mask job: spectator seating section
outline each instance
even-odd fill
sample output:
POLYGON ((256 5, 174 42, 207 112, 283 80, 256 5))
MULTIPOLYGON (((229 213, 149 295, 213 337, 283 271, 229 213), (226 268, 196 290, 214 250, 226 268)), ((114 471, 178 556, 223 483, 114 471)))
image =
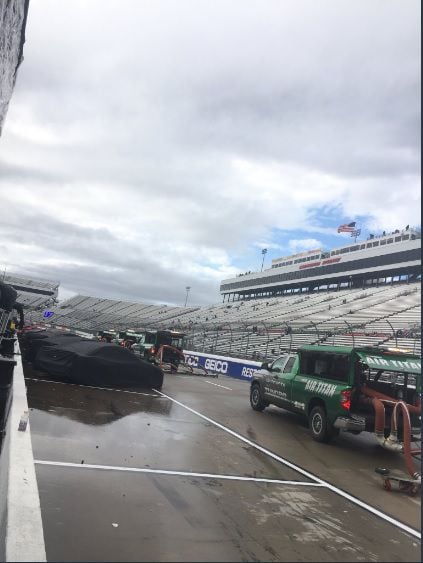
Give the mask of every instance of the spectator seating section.
MULTIPOLYGON (((285 351, 296 350, 300 345, 318 342, 325 345, 390 346, 397 341, 420 354, 420 339, 421 282, 407 284, 371 286, 360 289, 347 289, 324 291, 312 293, 294 293, 281 297, 272 297, 216 304, 206 307, 192 307, 188 308, 130 302, 78 295, 53 307, 55 325, 95 333, 100 330, 109 329, 121 330, 128 329, 163 328, 184 330, 188 337, 189 347, 201 351, 225 355, 263 359, 270 359, 285 351)), ((41 311, 33 311, 29 318, 34 322, 41 322, 41 311)))

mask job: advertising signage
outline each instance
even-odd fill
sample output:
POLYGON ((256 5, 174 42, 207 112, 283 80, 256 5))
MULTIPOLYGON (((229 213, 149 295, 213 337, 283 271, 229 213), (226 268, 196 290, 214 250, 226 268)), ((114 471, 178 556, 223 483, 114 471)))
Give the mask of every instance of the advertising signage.
POLYGON ((251 380, 253 373, 261 368, 261 362, 240 359, 216 355, 193 351, 188 351, 184 350, 185 362, 192 367, 204 367, 209 373, 226 375, 232 377, 243 380, 251 380))

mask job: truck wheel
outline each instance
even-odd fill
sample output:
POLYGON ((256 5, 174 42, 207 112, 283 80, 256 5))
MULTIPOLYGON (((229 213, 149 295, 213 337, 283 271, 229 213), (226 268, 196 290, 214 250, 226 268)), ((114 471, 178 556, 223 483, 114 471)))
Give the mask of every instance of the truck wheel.
POLYGON ((263 411, 266 406, 268 406, 268 403, 264 401, 263 400, 261 396, 260 387, 258 384, 254 384, 251 386, 250 395, 250 403, 253 409, 257 411, 263 411))
POLYGON ((312 410, 309 416, 309 426, 311 434, 313 439, 319 442, 329 442, 334 435, 333 429, 328 422, 327 419, 326 413, 323 407, 319 406, 315 406, 312 410))

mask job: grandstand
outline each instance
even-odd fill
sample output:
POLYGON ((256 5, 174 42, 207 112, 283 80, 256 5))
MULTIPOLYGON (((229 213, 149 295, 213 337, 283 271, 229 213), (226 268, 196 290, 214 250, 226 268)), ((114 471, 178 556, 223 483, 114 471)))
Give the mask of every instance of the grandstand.
MULTIPOLYGON (((106 329, 120 330, 129 329, 137 330, 149 327, 159 327, 166 326, 172 323, 180 316, 195 310, 197 308, 186 308, 163 305, 153 305, 145 303, 125 301, 78 295, 50 309, 54 314, 54 322, 55 326, 61 326, 93 333, 106 329)), ((41 322, 41 315, 34 312, 30 317, 33 322, 41 322)))
POLYGON ((17 301, 22 304, 24 308, 30 311, 41 310, 53 303, 57 302, 58 292, 60 282, 49 280, 25 276, 5 273, 2 277, 2 281, 13 286, 18 293, 17 301))
MULTIPOLYGON (((420 281, 406 284, 384 285, 365 288, 321 291, 309 294, 294 294, 266 299, 249 300, 232 303, 222 303, 200 308, 187 308, 112 300, 78 295, 52 308, 55 325, 94 334, 103 329, 123 330, 130 329, 138 331, 149 328, 169 328, 181 330, 187 334, 187 349, 253 359, 270 359, 287 350, 296 350, 300 345, 313 343, 388 346, 405 346, 420 354, 420 340, 421 286, 420 281)), ((33 312, 30 317, 33 322, 42 322, 41 312, 33 312)))
POLYGON ((316 343, 336 345, 346 344, 358 346, 399 346, 409 348, 420 355, 421 309, 421 284, 417 282, 409 284, 376 286, 364 289, 350 289, 321 292, 300 296, 296 294, 262 300, 253 300, 218 305, 197 311, 180 318, 185 322, 192 323, 190 330, 191 349, 254 359, 273 358, 286 350, 296 350, 300 345, 316 343))

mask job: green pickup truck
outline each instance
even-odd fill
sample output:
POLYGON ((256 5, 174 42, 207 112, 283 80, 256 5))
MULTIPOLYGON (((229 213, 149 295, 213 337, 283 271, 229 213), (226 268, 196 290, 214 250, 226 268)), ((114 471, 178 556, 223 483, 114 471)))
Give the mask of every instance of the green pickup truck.
POLYGON ((311 434, 314 439, 321 442, 327 442, 341 430, 357 433, 364 431, 375 432, 383 446, 394 448, 386 436, 390 433, 391 418, 395 403, 401 401, 409 406, 411 427, 420 427, 421 362, 419 357, 397 349, 384 350, 372 347, 363 348, 309 345, 301 347, 296 354, 287 354, 279 357, 271 363, 264 363, 252 378, 250 392, 250 402, 253 409, 260 412, 271 403, 287 410, 303 414, 307 417, 311 434), (375 402, 382 398, 384 411, 382 421, 376 419, 375 402))

